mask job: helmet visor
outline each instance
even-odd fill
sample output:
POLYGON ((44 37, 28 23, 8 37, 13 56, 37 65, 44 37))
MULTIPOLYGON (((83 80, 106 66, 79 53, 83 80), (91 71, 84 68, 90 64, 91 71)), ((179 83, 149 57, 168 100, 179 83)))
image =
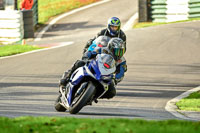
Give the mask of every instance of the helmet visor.
POLYGON ((125 49, 123 48, 115 48, 113 49, 113 53, 117 58, 117 59, 121 58, 124 54, 125 53, 125 49))
POLYGON ((119 30, 119 26, 117 26, 111 25, 110 27, 113 32, 115 32, 119 30))

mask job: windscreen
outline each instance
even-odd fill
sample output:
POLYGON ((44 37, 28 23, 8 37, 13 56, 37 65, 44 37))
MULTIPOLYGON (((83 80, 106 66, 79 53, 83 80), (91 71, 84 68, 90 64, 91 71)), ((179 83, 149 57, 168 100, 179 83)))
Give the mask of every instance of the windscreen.
POLYGON ((101 54, 101 56, 102 62, 104 66, 106 69, 110 69, 114 67, 115 67, 115 62, 114 58, 110 55, 106 54, 101 54))

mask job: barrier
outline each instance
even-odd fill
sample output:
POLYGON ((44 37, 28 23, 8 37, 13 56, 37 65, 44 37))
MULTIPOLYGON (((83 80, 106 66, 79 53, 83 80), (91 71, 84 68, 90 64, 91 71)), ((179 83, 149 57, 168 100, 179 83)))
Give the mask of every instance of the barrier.
POLYGON ((187 20, 188 18, 188 10, 189 12, 188 4, 188 0, 152 0, 151 2, 150 0, 150 4, 151 12, 152 16, 151 17, 153 22, 170 22, 182 20, 187 20))
POLYGON ((25 39, 30 38, 34 38, 34 26, 33 22, 34 24, 33 15, 33 11, 31 10, 23 10, 21 11, 23 15, 23 19, 24 33, 24 37, 25 39))
POLYGON ((189 3, 189 10, 190 8, 189 13, 189 18, 200 18, 200 0, 190 0, 189 3))
POLYGON ((171 22, 175 21, 186 20, 192 18, 196 18, 200 17, 200 0, 146 0, 149 1, 145 4, 149 5, 146 7, 150 8, 147 10, 150 12, 148 12, 150 20, 147 21, 158 22, 171 22))
POLYGON ((34 0, 34 3, 32 8, 33 14, 33 25, 36 26, 34 25, 38 24, 38 0, 34 0))
POLYGON ((149 6, 150 10, 149 8, 150 14, 151 16, 150 17, 153 22, 166 22, 167 18, 166 17, 167 6, 166 8, 167 3, 166 5, 166 0, 152 0, 149 2, 150 8, 149 6))
POLYGON ((0 10, 0 43, 5 44, 9 44, 20 41, 23 39, 24 35, 23 23, 23 19, 21 11, 11 10, 0 10))

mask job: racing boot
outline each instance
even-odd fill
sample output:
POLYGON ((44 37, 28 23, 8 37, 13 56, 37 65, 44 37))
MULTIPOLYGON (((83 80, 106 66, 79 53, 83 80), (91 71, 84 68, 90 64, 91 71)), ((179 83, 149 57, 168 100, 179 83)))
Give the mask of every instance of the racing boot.
POLYGON ((85 65, 85 61, 79 60, 77 60, 72 66, 72 68, 67 71, 63 72, 65 73, 63 74, 61 79, 60 80, 59 86, 61 86, 66 89, 66 86, 69 81, 70 78, 73 72, 78 68, 84 65, 85 65))
POLYGON ((71 73, 71 71, 69 70, 65 72, 64 73, 62 77, 59 82, 59 87, 61 87, 63 91, 66 91, 66 86, 69 81, 71 73))

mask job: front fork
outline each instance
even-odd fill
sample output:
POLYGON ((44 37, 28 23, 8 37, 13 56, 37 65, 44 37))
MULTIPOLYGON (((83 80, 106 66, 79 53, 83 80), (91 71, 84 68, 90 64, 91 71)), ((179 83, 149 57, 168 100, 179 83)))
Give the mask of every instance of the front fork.
POLYGON ((69 96, 66 96, 70 93, 68 91, 70 90, 69 85, 70 84, 67 84, 66 89, 62 89, 64 88, 61 86, 59 88, 59 92, 61 93, 61 97, 60 100, 61 98, 61 103, 59 104, 63 105, 66 109, 69 109, 70 105, 69 107, 69 103, 67 97, 69 96))
POLYGON ((81 94, 81 93, 84 89, 85 88, 87 87, 88 83, 86 82, 87 83, 83 83, 79 88, 74 95, 75 96, 72 96, 72 91, 74 86, 69 83, 67 84, 66 89, 62 89, 64 88, 60 87, 60 92, 62 96, 61 97, 61 103, 64 107, 69 108, 73 100, 74 99, 72 98, 77 96, 81 94))

